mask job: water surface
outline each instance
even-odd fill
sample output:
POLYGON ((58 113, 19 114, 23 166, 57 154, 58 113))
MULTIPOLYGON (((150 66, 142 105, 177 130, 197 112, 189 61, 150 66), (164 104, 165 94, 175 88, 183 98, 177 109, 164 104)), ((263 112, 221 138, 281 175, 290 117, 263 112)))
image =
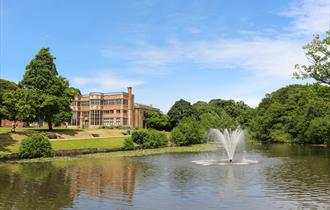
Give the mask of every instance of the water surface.
POLYGON ((69 161, 58 161, 40 163, 0 164, 0 209, 304 209, 330 209, 330 152, 329 148, 306 146, 274 145, 253 145, 246 148, 246 152, 238 155, 253 160, 257 160, 258 164, 244 165, 214 166, 206 166, 194 164, 194 160, 220 159, 224 158, 221 151, 217 152, 183 153, 136 157, 88 158, 69 161))

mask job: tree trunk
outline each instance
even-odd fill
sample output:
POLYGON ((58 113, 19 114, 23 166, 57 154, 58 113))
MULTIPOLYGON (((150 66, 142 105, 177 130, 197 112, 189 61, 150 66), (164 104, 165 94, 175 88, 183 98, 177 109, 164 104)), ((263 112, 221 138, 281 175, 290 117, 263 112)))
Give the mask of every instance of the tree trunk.
POLYGON ((53 130, 52 127, 52 122, 49 121, 48 124, 48 128, 50 131, 53 130))

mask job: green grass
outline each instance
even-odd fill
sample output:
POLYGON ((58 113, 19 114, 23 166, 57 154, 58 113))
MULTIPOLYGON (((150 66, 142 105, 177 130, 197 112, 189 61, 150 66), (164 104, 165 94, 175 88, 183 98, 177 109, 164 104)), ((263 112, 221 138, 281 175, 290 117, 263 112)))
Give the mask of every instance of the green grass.
MULTIPOLYGON (((123 145, 124 139, 127 137, 112 137, 110 138, 103 138, 91 139, 69 140, 65 140, 51 141, 52 146, 55 151, 62 150, 80 149, 89 148, 110 149, 118 149, 122 147, 123 145)), ((0 158, 11 153, 15 153, 19 151, 19 143, 15 143, 13 144, 0 144, 0 158)))
POLYGON ((180 153, 199 152, 214 151, 217 149, 213 146, 215 145, 205 144, 200 144, 196 145, 180 147, 169 147, 153 149, 138 150, 128 151, 119 151, 115 152, 99 153, 83 155, 81 155, 73 157, 59 157, 47 158, 25 159, 14 161, 19 163, 24 162, 46 162, 53 161, 51 162, 71 161, 88 158, 100 158, 121 157, 130 157, 139 156, 156 155, 170 153, 180 153))
MULTIPOLYGON (((45 131, 49 131, 47 126, 37 127, 39 126, 32 126, 28 127, 18 127, 14 130, 19 133, 22 132, 36 132, 45 131)), ((70 130, 83 130, 85 129, 77 128, 69 128, 57 127, 53 127, 54 132, 55 131, 70 130)), ((0 127, 0 133, 10 133, 11 131, 11 127, 0 127)))
POLYGON ((53 141, 51 142, 52 146, 55 151, 58 150, 82 149, 87 148, 93 148, 108 149, 112 149, 121 148, 123 145, 124 139, 127 137, 112 137, 110 138, 87 139, 73 140, 53 141))

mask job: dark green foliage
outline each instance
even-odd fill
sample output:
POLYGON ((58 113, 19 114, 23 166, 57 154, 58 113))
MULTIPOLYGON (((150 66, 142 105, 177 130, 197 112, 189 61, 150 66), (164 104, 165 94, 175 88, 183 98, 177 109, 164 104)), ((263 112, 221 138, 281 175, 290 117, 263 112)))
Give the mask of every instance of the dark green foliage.
POLYGON ((197 114, 196 110, 194 108, 189 102, 182 99, 179 99, 181 100, 175 102, 175 103, 168 112, 168 114, 170 122, 170 127, 173 128, 179 123, 179 121, 185 117, 187 117, 196 116, 197 114))
POLYGON ((150 128, 158 130, 169 130, 169 116, 156 111, 146 111, 144 114, 145 121, 147 129, 148 128, 150 128))
POLYGON ((182 119, 179 123, 178 126, 173 129, 171 133, 172 141, 174 143, 179 146, 183 146, 187 145, 205 143, 206 141, 206 135, 208 130, 202 127, 200 123, 198 122, 196 118, 192 117, 182 119))
POLYGON ((253 117, 253 109, 247 105, 242 101, 236 102, 233 100, 214 99, 209 102, 209 106, 213 108, 213 110, 220 115, 218 111, 224 111, 241 126, 243 127, 247 127, 253 117))
POLYGON ((39 134, 35 134, 23 140, 22 141, 19 149, 19 153, 20 157, 25 158, 34 158, 45 157, 49 157, 53 155, 53 150, 51 146, 50 141, 44 136, 39 134))
MULTIPOLYGON (((18 87, 19 86, 15 83, 7 80, 1 79, 0 80, 0 119, 1 119, 6 119, 8 115, 6 108, 5 108, 3 103, 4 99, 4 94, 10 91, 13 91, 17 89, 18 87)), ((2 125, 0 124, 0 127, 2 125)), ((0 121, 1 124, 1 121, 1 120, 0 121)))
POLYGON ((322 118, 316 118, 311 121, 308 128, 306 132, 306 137, 309 141, 311 143, 320 144, 325 143, 329 145, 330 145, 330 114, 329 116, 322 118))
POLYGON ((132 134, 132 138, 133 142, 140 145, 143 144, 145 139, 147 138, 148 134, 148 130, 144 129, 142 130, 138 130, 133 132, 132 134))
POLYGON ((48 122, 49 128, 51 131, 52 127, 52 122, 59 124, 62 122, 69 121, 71 117, 71 110, 70 105, 75 95, 80 94, 79 90, 75 88, 69 87, 69 82, 63 77, 58 74, 54 61, 54 58, 49 51, 49 48, 42 48, 26 67, 26 70, 23 79, 19 84, 25 89, 32 90, 38 94, 38 98, 31 102, 37 106, 33 113, 31 109, 31 115, 34 115, 36 121, 42 120, 48 122))
POLYGON ((134 150, 135 146, 134 147, 134 143, 131 137, 129 137, 125 139, 124 142, 123 149, 126 150, 134 150))
POLYGON ((135 131, 132 135, 132 141, 138 144, 143 148, 145 149, 152 148, 157 148, 162 147, 167 145, 168 140, 166 134, 163 132, 158 131, 151 129, 147 129, 149 130, 141 130, 135 131))
POLYGON ((301 143, 325 143, 327 140, 327 132, 329 132, 328 121, 330 114, 330 87, 314 84, 316 85, 291 85, 280 89, 266 96, 259 105, 256 111, 256 116, 251 124, 251 132, 256 139, 265 142, 278 142, 301 143), (323 137, 317 135, 316 133, 320 133, 323 137))

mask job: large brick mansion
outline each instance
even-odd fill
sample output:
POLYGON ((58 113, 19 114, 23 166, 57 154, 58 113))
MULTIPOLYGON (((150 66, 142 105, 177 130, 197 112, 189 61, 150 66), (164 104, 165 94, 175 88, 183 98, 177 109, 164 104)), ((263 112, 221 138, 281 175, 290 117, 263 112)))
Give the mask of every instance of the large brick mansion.
POLYGON ((125 126, 135 128, 144 128, 144 111, 149 110, 159 111, 159 109, 149 106, 135 103, 134 99, 134 95, 132 92, 132 88, 128 87, 128 92, 118 92, 106 93, 92 92, 86 95, 78 96, 75 97, 71 107, 73 113, 71 121, 69 125, 83 128, 87 127, 112 126, 125 126))

